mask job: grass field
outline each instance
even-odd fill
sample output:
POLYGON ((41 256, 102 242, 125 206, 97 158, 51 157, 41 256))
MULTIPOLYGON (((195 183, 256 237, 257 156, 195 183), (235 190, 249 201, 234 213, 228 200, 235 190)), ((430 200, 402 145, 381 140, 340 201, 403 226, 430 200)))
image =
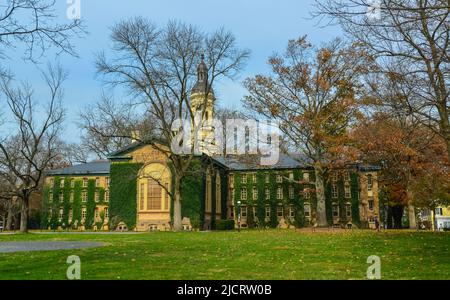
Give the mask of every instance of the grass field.
POLYGON ((268 230, 264 231, 170 233, 149 233, 130 235, 97 235, 78 234, 74 235, 56 234, 0 235, 0 242, 38 240, 69 241, 98 241, 108 243, 103 247, 90 249, 43 252, 28 252, 8 254, 0 254, 0 279, 65 279, 67 267, 66 260, 69 255, 78 255, 81 260, 81 279, 240 279, 365 279, 368 265, 367 256, 376 255, 381 258, 381 267, 382 279, 450 279, 450 233, 392 231, 379 233, 370 231, 320 232, 268 230))

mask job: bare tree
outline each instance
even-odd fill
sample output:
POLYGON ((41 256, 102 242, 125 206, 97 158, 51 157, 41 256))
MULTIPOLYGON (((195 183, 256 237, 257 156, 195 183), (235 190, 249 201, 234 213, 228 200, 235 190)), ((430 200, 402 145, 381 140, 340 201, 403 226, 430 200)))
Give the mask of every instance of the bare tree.
POLYGON ((171 148, 172 142, 176 141, 177 131, 183 130, 182 126, 173 130, 172 126, 175 120, 187 119, 194 125, 194 109, 190 102, 190 90, 198 79, 205 96, 203 106, 207 103, 208 97, 212 92, 211 88, 218 78, 226 76, 233 78, 242 67, 250 52, 237 49, 235 37, 230 33, 222 29, 210 34, 205 34, 193 26, 177 22, 169 22, 167 26, 159 28, 148 20, 141 18, 136 18, 120 22, 113 27, 111 36, 113 44, 112 51, 113 58, 108 59, 105 54, 100 55, 97 62, 98 71, 105 76, 106 82, 114 86, 122 86, 127 87, 136 104, 148 112, 154 127, 154 134, 158 135, 159 139, 142 139, 142 141, 153 146, 164 154, 173 166, 174 175, 174 192, 168 191, 174 202, 174 230, 181 230, 181 186, 194 158, 194 151, 190 154, 183 155, 175 153, 171 148), (207 66, 206 77, 197 78, 197 67, 202 62, 201 54, 205 54, 202 66, 207 66))
POLYGON ((259 75, 245 80, 244 84, 250 93, 244 100, 244 106, 260 115, 280 121, 280 127, 290 145, 290 149, 307 157, 307 161, 315 170, 315 187, 317 198, 317 221, 319 226, 327 226, 324 185, 326 169, 343 160, 344 149, 349 143, 348 130, 358 113, 358 104, 362 97, 359 77, 367 71, 368 63, 368 58, 365 53, 352 46, 348 47, 341 41, 337 40, 322 48, 316 49, 306 41, 305 36, 295 40, 289 41, 286 51, 283 55, 276 54, 269 59, 269 64, 272 69, 270 75, 259 75))
POLYGON ((45 51, 51 47, 56 48, 59 53, 66 53, 77 56, 70 38, 76 36, 83 36, 85 33, 81 20, 71 20, 65 23, 57 23, 58 16, 55 14, 54 7, 57 0, 5 0, 0 6, 0 58, 5 55, 4 50, 5 48, 15 49, 18 44, 23 44, 26 48, 25 54, 27 59, 34 60, 37 51, 40 56, 44 55, 45 51))
MULTIPOLYGON (((447 151, 450 157, 449 84, 450 68, 449 64, 450 32, 449 16, 450 12, 450 5, 448 0, 383 0, 376 1, 362 0, 330 0, 322 1, 316 0, 316 11, 312 14, 317 17, 329 17, 330 22, 338 22, 349 36, 369 49, 379 64, 380 68, 377 72, 390 77, 395 83, 399 97, 382 99, 382 105, 400 107, 406 112, 437 133, 446 141, 447 151)), ((383 79, 375 78, 371 85, 372 90, 376 92, 379 88, 383 88, 381 84, 383 79)))
POLYGON ((67 74, 59 67, 49 66, 48 72, 42 75, 49 90, 50 96, 44 111, 40 111, 37 106, 38 101, 34 98, 32 86, 24 83, 15 87, 11 79, 3 79, 0 83, 0 90, 7 101, 7 106, 12 116, 10 134, 0 137, 0 176, 7 180, 13 189, 15 196, 20 199, 21 207, 21 215, 20 228, 21 232, 27 232, 30 195, 39 189, 45 171, 58 152, 57 143, 64 115, 64 111, 61 105, 62 93, 62 84, 67 74))
POLYGON ((5 230, 11 230, 12 221, 16 211, 15 208, 15 204, 13 200, 14 195, 14 189, 9 182, 5 176, 0 176, 0 216, 5 230))
POLYGON ((134 102, 130 103, 120 102, 116 101, 115 99, 104 94, 99 102, 84 108, 80 114, 80 121, 77 123, 82 130, 81 146, 91 153, 95 154, 98 158, 105 158, 109 154, 130 144, 134 138, 146 139, 144 135, 149 135, 153 133, 153 127, 147 112, 145 107, 141 113, 136 111, 134 102))

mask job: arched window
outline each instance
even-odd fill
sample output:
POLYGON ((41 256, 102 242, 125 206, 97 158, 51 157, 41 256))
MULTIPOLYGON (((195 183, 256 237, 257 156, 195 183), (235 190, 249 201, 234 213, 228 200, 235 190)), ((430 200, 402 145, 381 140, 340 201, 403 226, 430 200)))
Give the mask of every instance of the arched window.
POLYGON ((142 212, 149 212, 153 211, 158 212, 162 211, 166 212, 170 211, 170 197, 167 191, 170 191, 171 186, 170 183, 170 172, 167 166, 159 163, 151 163, 141 170, 138 182, 138 209, 142 212))
POLYGON ((147 210, 161 210, 162 208, 162 189, 160 185, 156 181, 152 179, 148 179, 147 190, 147 210))

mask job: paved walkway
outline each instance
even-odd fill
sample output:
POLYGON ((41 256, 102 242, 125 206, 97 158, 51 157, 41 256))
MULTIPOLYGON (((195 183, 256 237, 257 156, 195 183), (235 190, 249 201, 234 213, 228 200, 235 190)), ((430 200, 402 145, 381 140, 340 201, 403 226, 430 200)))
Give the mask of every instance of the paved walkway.
POLYGON ((28 252, 31 251, 48 251, 63 250, 78 249, 98 247, 105 246, 105 243, 95 242, 83 242, 61 241, 42 241, 30 242, 0 242, 0 253, 28 252))

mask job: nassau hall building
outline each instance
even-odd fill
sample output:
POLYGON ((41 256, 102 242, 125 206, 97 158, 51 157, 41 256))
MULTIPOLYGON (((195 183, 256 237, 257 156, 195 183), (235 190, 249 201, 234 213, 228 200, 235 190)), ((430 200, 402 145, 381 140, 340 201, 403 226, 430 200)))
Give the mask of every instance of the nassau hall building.
MULTIPOLYGON (((44 182, 41 221, 41 228, 72 230, 127 230, 146 231, 171 229, 173 210, 172 200, 169 194, 172 184, 172 173, 167 157, 150 145, 139 142, 134 142, 129 145, 112 153, 104 160, 48 171, 44 182)), ((271 166, 262 166, 254 159, 243 159, 238 156, 213 156, 204 153, 194 161, 192 174, 184 179, 182 185, 182 205, 183 227, 187 230, 197 229, 204 230, 263 227, 282 228, 295 228, 316 226, 315 174, 313 167, 298 155, 281 155, 277 163, 271 166)), ((347 228, 375 228, 375 222, 380 217, 378 196, 377 167, 358 164, 349 164, 345 168, 329 170, 325 185, 326 213, 329 226, 347 228)), ((204 103, 207 68, 203 61, 198 68, 198 80, 191 92, 190 100, 193 107, 201 107, 200 103, 204 103)), ((207 98, 206 115, 214 117, 215 99, 212 89, 207 98)))

